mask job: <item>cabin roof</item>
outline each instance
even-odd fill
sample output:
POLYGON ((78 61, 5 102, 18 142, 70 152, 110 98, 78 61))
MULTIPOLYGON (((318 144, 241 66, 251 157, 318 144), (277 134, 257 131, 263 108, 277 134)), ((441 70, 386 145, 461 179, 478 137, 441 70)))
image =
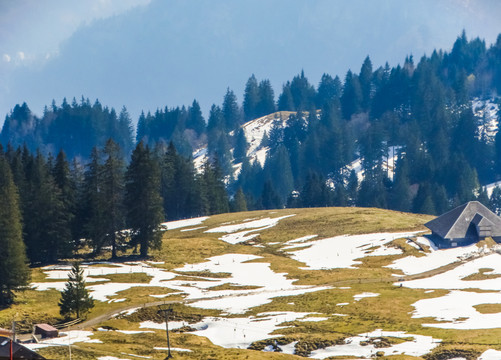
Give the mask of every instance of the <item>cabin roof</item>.
POLYGON ((469 227, 472 223, 478 226, 489 226, 491 229, 491 236, 496 237, 501 236, 501 218, 499 217, 478 201, 472 201, 455 208, 431 221, 425 224, 432 232, 445 239, 465 238, 469 227))

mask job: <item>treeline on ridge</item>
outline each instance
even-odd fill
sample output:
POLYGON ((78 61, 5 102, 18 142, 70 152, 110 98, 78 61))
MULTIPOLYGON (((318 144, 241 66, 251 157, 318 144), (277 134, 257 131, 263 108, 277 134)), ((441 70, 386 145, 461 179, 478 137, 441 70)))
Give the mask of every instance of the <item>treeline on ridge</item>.
MULTIPOLYGON (((485 131, 485 119, 475 116, 472 110, 472 98, 496 99, 501 90, 501 35, 489 49, 481 39, 468 40, 464 32, 455 42, 450 52, 435 51, 429 56, 423 56, 416 65, 412 56, 407 57, 403 64, 392 68, 388 65, 374 69, 368 56, 358 72, 348 71, 343 80, 324 73, 317 87, 312 86, 303 72, 284 84, 276 102, 273 88, 268 80, 258 81, 253 74, 247 81, 241 106, 233 90, 228 89, 221 105, 212 105, 206 123, 196 99, 190 106, 159 109, 153 113, 142 113, 138 120, 136 142, 142 141, 152 147, 173 143, 178 152, 187 162, 195 150, 207 147, 209 159, 218 165, 226 179, 226 189, 232 198, 245 196, 247 209, 298 206, 359 205, 435 214, 441 213, 460 203, 477 198, 487 204, 489 200, 480 185, 495 181, 501 174, 501 134, 492 139, 485 131), (276 111, 294 111, 284 126, 279 120, 264 137, 260 148, 268 150, 264 166, 247 158, 248 143, 241 125, 254 118, 270 114, 276 111), (347 165, 358 158, 365 175, 361 183, 347 165), (390 157, 389 150, 395 151, 398 156, 394 169, 388 170, 385 161, 390 157), (235 164, 241 164, 240 171, 235 173, 235 164)), ((61 147, 72 157, 86 158, 93 146, 103 147, 107 138, 113 138, 128 157, 133 147, 131 121, 125 108, 118 114, 97 102, 93 105, 83 98, 80 102, 73 100, 71 105, 64 101, 60 108, 53 104, 40 119, 32 114, 26 104, 16 106, 5 122, 0 138, 3 145, 21 146, 25 144, 32 151, 39 149, 44 154, 54 153, 61 147), (78 137, 81 142, 72 147, 73 140, 78 137)), ((497 211, 501 196, 497 190, 490 203, 497 211)), ((167 211, 167 218, 174 219, 184 215, 167 211)))

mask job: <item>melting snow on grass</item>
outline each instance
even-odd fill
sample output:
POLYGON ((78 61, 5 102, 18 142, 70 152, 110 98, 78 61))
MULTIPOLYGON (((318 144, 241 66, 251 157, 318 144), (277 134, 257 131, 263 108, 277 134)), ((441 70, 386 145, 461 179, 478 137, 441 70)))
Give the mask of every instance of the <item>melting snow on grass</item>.
POLYGON ((424 326, 451 329, 483 329, 498 328, 501 321, 501 313, 483 314, 477 311, 473 306, 484 304, 501 304, 501 283, 500 278, 487 278, 479 280, 467 280, 468 276, 480 273, 480 269, 492 269, 487 275, 501 275, 501 254, 493 253, 488 255, 468 261, 449 271, 426 278, 398 283, 410 288, 433 289, 444 289, 453 290, 447 295, 435 298, 419 300, 413 304, 415 310, 413 314, 413 318, 420 318, 433 317, 442 323, 434 323, 424 324, 424 326), (463 289, 477 289, 496 292, 477 292, 459 291, 463 289))
MULTIPOLYGON (((228 348, 247 348, 253 342, 270 338, 282 336, 280 335, 269 335, 274 331, 285 327, 280 324, 296 320, 312 314, 313 313, 279 312, 269 312, 265 313, 261 313, 255 316, 240 318, 207 317, 195 324, 187 324, 183 322, 169 322, 169 329, 175 329, 187 325, 197 330, 190 333, 197 335, 207 337, 213 344, 228 348)), ((165 325, 149 321, 141 322, 140 328, 165 329, 165 325)))
POLYGON ((165 228, 167 230, 171 230, 181 228, 194 226, 199 225, 203 223, 203 221, 207 220, 209 217, 200 217, 196 218, 193 218, 162 223, 161 226, 165 228))
POLYGON ((380 295, 381 294, 377 293, 363 292, 365 293, 357 294, 353 296, 355 301, 359 301, 364 298, 372 297, 376 297, 380 295))
POLYGON ((308 242, 303 242, 303 244, 312 245, 308 248, 294 251, 291 252, 293 258, 299 261, 306 263, 308 270, 332 269, 337 268, 351 268, 355 265, 360 264, 356 259, 368 256, 393 255, 397 255, 403 253, 400 249, 386 246, 388 243, 396 239, 406 237, 415 236, 416 232, 407 232, 403 233, 380 233, 357 235, 343 235, 325 239, 316 240, 308 242))
MULTIPOLYGON (((175 352, 192 352, 192 350, 188 349, 172 347, 171 346, 170 351, 175 352)), ((170 349, 167 347, 154 347, 155 350, 167 351, 170 349)))
POLYGON ((464 280, 468 276, 478 273, 480 269, 490 268, 494 270, 488 273, 490 275, 501 274, 501 255, 497 253, 492 254, 472 260, 466 263, 460 265, 454 269, 427 278, 403 282, 398 283, 410 288, 435 289, 462 289, 475 288, 485 290, 497 290, 501 291, 501 279, 497 278, 478 280, 464 280))
POLYGON ((232 314, 244 313, 252 307, 268 303, 272 298, 280 296, 292 296, 325 289, 329 287, 317 287, 292 285, 295 280, 287 279, 284 273, 276 273, 271 270, 269 263, 248 262, 253 260, 261 258, 255 255, 227 254, 210 258, 207 262, 191 265, 187 265, 176 271, 207 271, 216 273, 221 272, 226 272, 232 275, 228 278, 217 279, 211 282, 192 282, 193 287, 182 286, 188 282, 179 281, 179 287, 173 286, 173 282, 169 282, 169 287, 175 288, 188 293, 187 299, 202 299, 190 305, 192 306, 210 309, 219 309, 232 314), (259 289, 206 291, 210 287, 224 284, 227 283, 243 286, 257 286, 259 289), (206 300, 202 298, 211 298, 206 300))
POLYGON ((332 346, 314 351, 310 355, 311 358, 320 359, 324 359, 328 357, 339 356, 349 356, 370 357, 375 355, 377 351, 382 351, 386 355, 397 355, 402 354, 414 356, 421 356, 427 353, 440 344, 440 340, 434 339, 430 336, 415 335, 397 331, 386 331, 376 330, 370 333, 363 334, 345 339, 345 344, 332 346), (376 341, 381 337, 413 338, 413 341, 407 341, 384 348, 376 348, 373 344, 361 345, 361 342, 371 340, 376 341))
POLYGON ((498 328, 501 321, 501 313, 487 314, 483 314, 477 311, 474 306, 482 304, 501 304, 501 293, 481 293, 461 291, 452 291, 444 296, 436 298, 420 300, 413 304, 415 310, 412 316, 414 318, 434 317, 438 321, 445 321, 441 323, 435 323, 423 324, 423 326, 450 329, 459 329, 463 330, 474 329, 483 329, 498 328))
POLYGON ((266 218, 250 221, 238 224, 227 225, 221 226, 205 231, 207 233, 227 233, 227 235, 222 236, 220 239, 231 244, 235 244, 241 242, 249 240, 257 236, 258 234, 254 232, 260 231, 276 226, 280 220, 290 217, 295 216, 294 214, 275 218, 266 218))
MULTIPOLYGON (((230 277, 218 278, 210 278, 200 277, 200 280, 189 281, 183 280, 174 280, 177 274, 158 268, 152 267, 144 263, 137 263, 117 264, 113 267, 105 266, 100 267, 85 265, 84 270, 84 276, 87 280, 92 276, 120 273, 124 274, 133 273, 144 273, 152 277, 149 283, 115 283, 111 282, 87 286, 95 300, 104 301, 110 301, 109 297, 114 296, 119 292, 135 287, 149 287, 170 288, 186 294, 186 300, 198 300, 192 306, 211 309, 218 309, 231 313, 243 313, 252 307, 268 303, 273 297, 299 295, 309 292, 323 290, 330 287, 299 286, 293 284, 295 280, 286 278, 286 274, 273 272, 268 263, 247 262, 261 258, 253 255, 231 254, 226 254, 214 257, 203 263, 187 265, 176 270, 180 272, 193 271, 206 271, 216 273, 229 273, 230 277), (210 290, 209 288, 225 284, 258 287, 257 289, 227 290, 210 290)), ((58 278, 66 277, 70 270, 70 266, 53 268, 49 267, 45 268, 49 278, 58 278)), ((65 283, 61 281, 31 284, 38 290, 45 290, 50 288, 63 289, 65 283)))
MULTIPOLYGON (((95 299, 101 301, 110 301, 109 297, 114 296, 119 292, 135 287, 143 287, 148 286, 165 287, 165 281, 175 278, 176 274, 164 270, 164 269, 153 267, 146 263, 141 262, 127 263, 122 264, 118 263, 99 262, 97 263, 88 263, 82 265, 85 282, 108 281, 104 284, 91 285, 87 287, 90 291, 90 295, 95 299), (152 277, 149 283, 117 283, 109 282, 109 279, 94 278, 100 276, 118 274, 132 274, 134 273, 143 273, 152 277), (94 266, 100 264, 104 266, 94 266)), ((70 265, 65 266, 49 266, 44 268, 44 272, 48 279, 67 279, 71 269, 70 265)), ((65 286, 65 281, 52 282, 32 283, 31 285, 38 290, 56 289, 62 291, 65 286)))
POLYGON ((27 347, 32 350, 53 346, 68 346, 68 345, 80 342, 93 343, 103 343, 98 339, 90 339, 94 332, 90 331, 70 330, 72 331, 61 332, 60 337, 43 340, 43 341, 39 343, 23 344, 27 347))
POLYGON ((484 248, 480 248, 475 244, 469 245, 469 246, 438 250, 427 238, 419 237, 418 240, 419 243, 429 245, 431 253, 424 253, 425 256, 421 257, 410 256, 396 260, 392 264, 387 267, 402 270, 407 275, 411 275, 421 273, 439 268, 454 262, 482 255, 490 250, 484 248))
POLYGON ((492 350, 488 350, 481 355, 478 359, 479 360, 497 360, 501 359, 501 351, 494 350, 490 349, 492 350))
POLYGON ((267 313, 262 313, 257 315, 244 318, 219 318, 209 317, 194 326, 197 330, 193 334, 207 337, 213 344, 228 348, 246 348, 253 342, 269 338, 278 337, 282 335, 270 335, 273 331, 283 328, 280 324, 286 322, 294 321, 309 314, 310 313, 282 312, 271 312, 267 313))

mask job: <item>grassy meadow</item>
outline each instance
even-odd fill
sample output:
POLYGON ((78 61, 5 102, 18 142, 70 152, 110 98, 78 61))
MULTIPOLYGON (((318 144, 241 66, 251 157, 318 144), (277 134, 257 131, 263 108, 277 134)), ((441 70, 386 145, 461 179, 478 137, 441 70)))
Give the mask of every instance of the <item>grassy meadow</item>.
MULTIPOLYGON (((414 230, 426 230, 423 225, 433 217, 369 208, 313 208, 224 214, 213 216, 193 228, 202 227, 191 231, 187 227, 164 232, 162 249, 151 252, 152 266, 175 272, 178 281, 221 279, 229 275, 224 273, 192 272, 176 272, 176 268, 201 262, 210 257, 230 253, 255 255, 261 257, 251 261, 268 263, 275 273, 284 273, 298 285, 328 286, 328 289, 295 296, 276 297, 266 304, 255 307, 237 317, 248 317, 267 312, 285 311, 314 313, 327 319, 322 321, 292 321, 274 333, 285 343, 298 342, 299 347, 311 351, 321 344, 337 344, 347 337, 380 329, 387 331, 406 331, 411 334, 427 335, 442 340, 442 344, 424 358, 400 355, 377 357, 390 360, 441 360, 460 356, 472 360, 487 349, 501 349, 501 328, 485 330, 454 330, 425 327, 421 324, 437 322, 432 318, 412 318, 413 304, 420 299, 433 298, 447 294, 448 290, 436 290, 428 294, 423 290, 395 286, 392 275, 399 271, 382 267, 403 256, 419 254, 418 250, 397 238, 391 245, 404 251, 402 255, 375 256, 362 258, 359 266, 327 270, 315 270, 301 269, 306 265, 293 259, 288 251, 280 248, 284 242, 310 235, 318 235, 319 239, 345 234, 357 234, 414 230), (219 240, 223 233, 208 233, 204 231, 223 225, 237 224, 254 219, 292 215, 273 227, 259 232, 259 236, 245 243, 233 245, 219 240), (354 295, 361 293, 378 293, 378 297, 368 297, 353 302, 354 295)), ((130 315, 123 315, 109 319, 110 315, 122 309, 143 305, 163 300, 150 296, 175 292, 166 288, 144 286, 131 288, 118 293, 110 299, 126 299, 120 302, 96 302, 95 308, 87 315, 87 319, 101 317, 102 321, 84 329, 94 331, 93 339, 99 339, 101 343, 78 343, 71 346, 72 359, 94 359, 107 356, 132 359, 136 356, 160 360, 166 358, 166 351, 153 348, 166 346, 165 329, 139 329, 139 322, 149 320, 162 322, 155 306, 142 309, 130 315), (149 333, 126 334, 111 330, 145 330, 149 333), (100 327, 111 331, 96 331, 100 327)), ((174 358, 190 360, 281 359, 300 359, 302 356, 243 349, 227 349, 213 344, 206 338, 181 331, 170 332, 170 343, 172 347, 192 350, 188 352, 173 351, 174 358)), ((59 292, 55 290, 39 291, 28 289, 17 293, 16 303, 10 308, 0 311, 0 326, 8 327, 13 318, 19 322, 21 330, 27 331, 32 323, 42 322, 55 323, 62 321, 58 309, 59 292)), ((163 298, 171 303, 175 320, 193 323, 207 316, 220 316, 222 311, 202 309, 190 306, 190 302, 182 302, 183 296, 178 293, 163 298)), ((102 275, 114 283, 149 283, 151 277, 143 273, 102 275)), ((69 349, 65 346, 42 348, 38 352, 49 359, 69 359, 69 349)), ((475 307, 480 313, 500 313, 500 304, 486 304, 475 307)), ((207 289, 208 291, 227 290, 240 290, 253 287, 243 287, 233 283, 207 289)), ((49 281, 41 269, 35 268, 32 275, 32 282, 49 281)), ((481 269, 478 274, 472 275, 471 280, 490 278, 489 269, 481 269)), ((404 340, 389 337, 386 341, 392 343, 404 340)), ((130 260, 130 254, 123 254, 125 260, 130 260)))

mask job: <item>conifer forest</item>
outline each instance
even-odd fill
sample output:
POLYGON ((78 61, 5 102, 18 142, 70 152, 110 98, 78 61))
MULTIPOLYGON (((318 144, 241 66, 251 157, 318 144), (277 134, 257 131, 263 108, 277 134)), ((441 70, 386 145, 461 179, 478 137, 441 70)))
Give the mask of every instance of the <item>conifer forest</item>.
MULTIPOLYGON (((359 71, 349 71, 343 76, 324 74, 318 84, 312 84, 302 70, 276 92, 268 80, 250 76, 241 99, 229 88, 222 97, 222 103, 213 105, 205 119, 198 102, 142 113, 135 128, 125 106, 119 111, 84 97, 46 106, 42 115, 34 114, 26 103, 15 105, 6 119, 0 134, 0 239, 4 255, 20 269, 27 264, 48 264, 73 255, 80 247, 88 246, 96 256, 106 247, 112 248, 112 258, 127 248, 134 248, 142 257, 160 244, 160 224, 164 221, 235 211, 282 208, 337 206, 376 207, 416 213, 439 214, 467 201, 477 199, 499 213, 501 209, 501 190, 495 188, 490 198, 484 186, 501 178, 501 131, 487 131, 487 121, 473 106, 474 101, 499 108, 501 89, 501 34, 490 48, 480 38, 468 39, 464 32, 457 38, 450 52, 439 50, 419 59, 408 56, 401 65, 374 68, 369 56, 363 61, 359 71), (264 135, 258 148, 267 150, 264 164, 248 158, 249 143, 241 126, 247 122, 277 112, 289 112, 287 122, 276 121, 264 135), (200 151, 207 155, 204 163, 193 161, 200 151), (352 165, 358 159, 362 170, 358 173, 352 165)), ((9 301, 12 288, 17 284, 28 284, 28 270, 9 275, 3 265, 0 274, 2 301, 9 301)))

